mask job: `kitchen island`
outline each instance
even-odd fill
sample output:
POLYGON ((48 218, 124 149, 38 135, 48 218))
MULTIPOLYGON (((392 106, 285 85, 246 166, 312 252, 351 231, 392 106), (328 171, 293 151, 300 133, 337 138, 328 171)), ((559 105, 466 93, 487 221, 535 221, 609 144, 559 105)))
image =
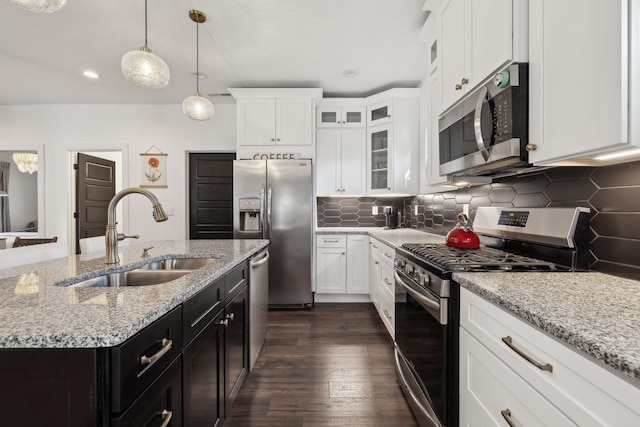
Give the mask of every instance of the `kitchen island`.
POLYGON ((149 425, 192 425, 196 419, 213 426, 221 421, 237 396, 249 366, 249 260, 269 245, 267 240, 197 240, 193 241, 153 241, 121 248, 119 266, 105 266, 103 253, 98 252, 52 260, 3 270, 0 275, 0 381, 4 385, 0 396, 0 409, 3 413, 3 425, 120 426, 149 425), (181 277, 161 284, 138 286, 101 287, 73 286, 80 282, 115 272, 125 272, 168 259, 207 258, 212 262, 192 271, 176 271, 181 277), (148 256, 141 257, 146 247, 148 256))

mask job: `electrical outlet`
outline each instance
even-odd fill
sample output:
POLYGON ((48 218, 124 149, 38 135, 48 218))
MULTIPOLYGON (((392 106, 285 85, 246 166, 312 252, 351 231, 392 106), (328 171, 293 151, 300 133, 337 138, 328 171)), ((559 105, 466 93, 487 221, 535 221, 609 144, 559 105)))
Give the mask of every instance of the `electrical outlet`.
POLYGON ((174 214, 174 208, 172 207, 165 207, 164 209, 167 216, 173 216, 174 214))
POLYGON ((372 206, 372 215, 378 215, 378 206, 372 206))
POLYGON ((415 205, 414 208, 414 213, 417 217, 418 213, 418 205, 415 205))
POLYGON ((463 204, 463 212, 468 218, 469 214, 469 204, 463 204))

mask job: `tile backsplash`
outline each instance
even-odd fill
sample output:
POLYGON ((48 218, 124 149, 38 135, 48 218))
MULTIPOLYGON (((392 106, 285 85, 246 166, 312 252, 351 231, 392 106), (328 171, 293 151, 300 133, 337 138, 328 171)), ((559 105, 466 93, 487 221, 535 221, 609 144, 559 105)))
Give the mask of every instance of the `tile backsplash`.
POLYGON ((528 207, 581 206, 591 208, 591 269, 640 280, 640 162, 600 167, 561 167, 548 169, 531 174, 497 179, 491 184, 406 198, 390 199, 362 198, 318 198, 318 226, 385 226, 384 215, 371 216, 371 206, 391 205, 397 208, 404 206, 404 222, 406 226, 444 235, 454 226, 457 214, 463 211, 463 204, 468 204, 472 221, 478 206, 528 207), (415 216, 416 205, 419 212, 415 216))

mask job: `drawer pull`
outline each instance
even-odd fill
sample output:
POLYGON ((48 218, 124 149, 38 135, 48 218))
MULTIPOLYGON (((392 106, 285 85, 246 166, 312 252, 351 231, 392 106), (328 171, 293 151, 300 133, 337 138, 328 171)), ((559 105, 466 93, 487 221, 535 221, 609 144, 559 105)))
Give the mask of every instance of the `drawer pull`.
POLYGON ((229 321, 233 321, 235 317, 234 313, 229 313, 225 315, 225 318, 229 320, 229 321))
POLYGON ((341 241, 338 239, 323 239, 324 243, 338 243, 341 241))
POLYGON ((162 411, 161 415, 163 419, 163 421, 160 427, 164 427, 168 426, 171 420, 173 415, 172 411, 166 410, 166 409, 162 411))
POLYGON ((502 337, 502 340, 506 345, 523 358, 541 370, 546 371, 553 372, 553 368, 551 364, 547 363, 546 364, 542 364, 536 361, 519 349, 512 343, 512 339, 510 336, 502 337))
POLYGON ((224 326, 225 328, 228 327, 229 323, 229 319, 218 319, 220 320, 216 320, 216 324, 224 326))
POLYGON ((388 319, 392 319, 392 317, 389 313, 388 310, 384 309, 386 310, 383 310, 383 311, 385 315, 388 319))
POLYGON ((162 341, 162 348, 157 352, 151 356, 147 356, 145 355, 141 357, 140 361, 141 365, 151 365, 161 358, 165 354, 172 348, 172 340, 164 338, 162 341))
POLYGON ((384 255, 386 257, 390 259, 392 259, 392 255, 389 254, 385 252, 384 255))
POLYGON ((501 413, 503 417, 506 421, 510 427, 517 427, 515 423, 511 420, 511 412, 508 408, 503 410, 502 409, 501 413))
POLYGON ((390 286, 393 284, 385 277, 383 280, 384 282, 385 283, 390 286))

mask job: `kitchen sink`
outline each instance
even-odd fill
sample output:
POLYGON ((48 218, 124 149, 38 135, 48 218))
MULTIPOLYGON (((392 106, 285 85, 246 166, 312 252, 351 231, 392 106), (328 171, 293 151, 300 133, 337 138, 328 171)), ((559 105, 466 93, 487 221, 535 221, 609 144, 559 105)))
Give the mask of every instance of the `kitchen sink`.
POLYGON ((220 257, 213 256, 215 257, 203 258, 170 258, 163 260, 151 262, 140 269, 151 270, 195 270, 217 261, 220 257))
POLYGON ((70 285, 70 287, 112 287, 135 286, 142 286, 159 284, 168 282, 179 278, 191 272, 191 270, 155 270, 138 269, 127 271, 107 274, 86 280, 70 285))

